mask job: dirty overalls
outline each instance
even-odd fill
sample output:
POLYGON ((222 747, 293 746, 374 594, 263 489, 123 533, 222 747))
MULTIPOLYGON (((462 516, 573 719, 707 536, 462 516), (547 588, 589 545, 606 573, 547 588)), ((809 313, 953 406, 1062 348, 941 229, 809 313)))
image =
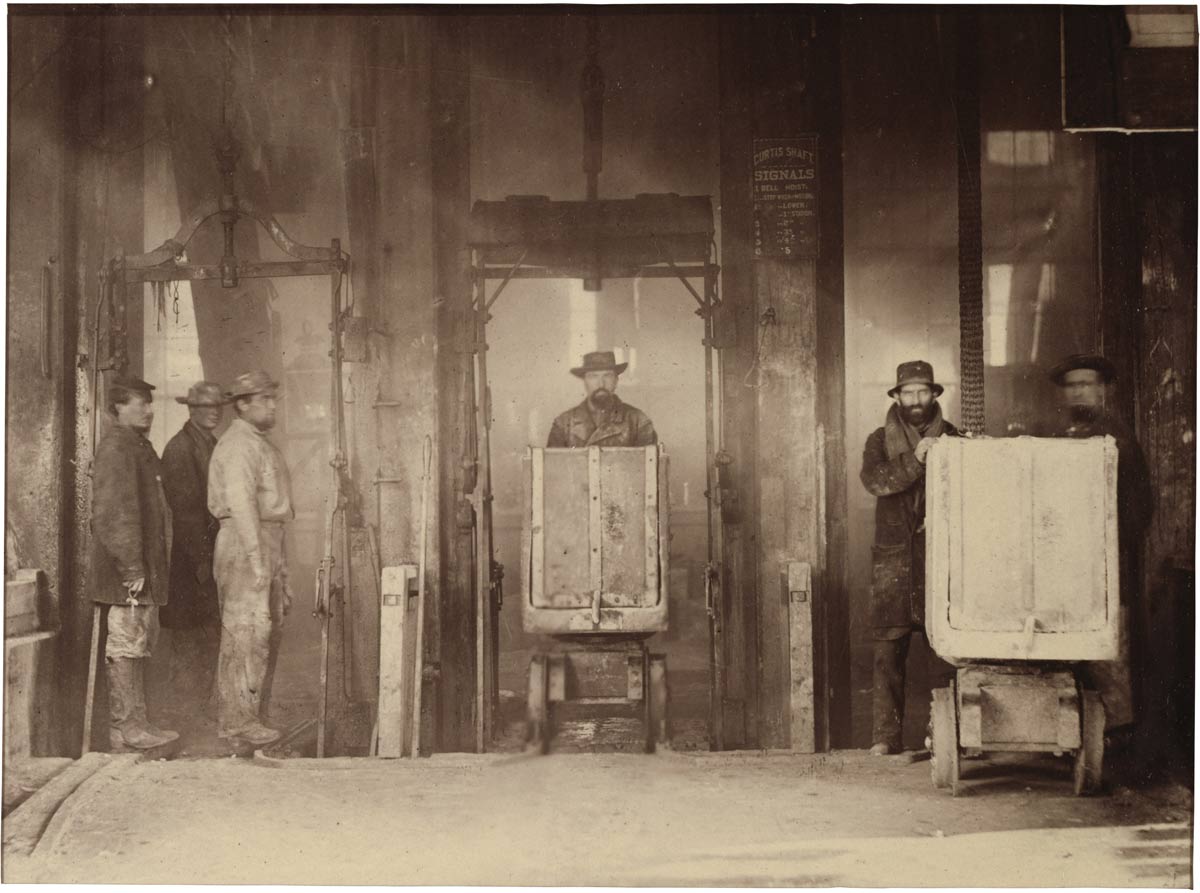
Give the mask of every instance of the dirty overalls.
MULTIPOLYGON (((889 459, 884 428, 880 427, 868 438, 864 451, 861 479, 867 490, 877 497, 875 538, 872 553, 871 622, 873 643, 873 701, 872 744, 886 744, 894 752, 901 750, 905 701, 906 662, 913 632, 924 632, 925 584, 925 468, 910 451, 889 459)), ((939 660, 931 669, 938 681, 951 675, 952 667, 939 660)), ((954 437, 959 432, 947 421, 943 432, 954 437)))
POLYGON ((208 508, 220 523, 214 554, 214 570, 221 612, 221 638, 218 663, 218 734, 223 737, 233 737, 261 727, 268 707, 274 667, 281 638, 287 570, 283 544, 285 523, 293 517, 289 477, 281 452, 252 425, 240 418, 235 419, 215 447, 209 467, 208 508), (268 582, 260 587, 256 580, 260 569, 268 582))

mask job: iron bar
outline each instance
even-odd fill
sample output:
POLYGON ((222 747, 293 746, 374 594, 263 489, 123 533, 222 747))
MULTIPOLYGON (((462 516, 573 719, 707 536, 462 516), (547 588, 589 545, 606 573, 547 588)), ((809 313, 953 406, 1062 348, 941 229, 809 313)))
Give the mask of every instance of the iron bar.
POLYGON ((500 283, 490 300, 488 300, 484 309, 485 313, 489 311, 499 297, 501 293, 521 267, 522 263, 530 250, 526 247, 518 259, 500 283))
MULTIPOLYGON (((307 276, 318 276, 341 272, 341 265, 338 261, 322 260, 318 261, 244 261, 236 264, 236 273, 239 278, 283 278, 307 276)), ((152 282, 195 281, 220 280, 224 271, 220 264, 172 264, 142 268, 126 268, 123 275, 124 281, 129 284, 152 282)))
MULTIPOLYGON (((667 267, 659 266, 638 266, 626 268, 619 271, 606 271, 606 279, 643 278, 651 279, 658 278, 674 279, 683 276, 689 278, 703 278, 709 270, 715 268, 711 265, 690 265, 684 266, 667 267)), ((547 267, 527 266, 513 272, 509 278, 516 279, 584 279, 579 270, 559 267, 547 267)), ((511 268, 507 266, 495 266, 485 265, 475 267, 475 277, 487 280, 502 279, 511 268)))
MULTIPOLYGON (((711 309, 706 300, 701 297, 688 280, 681 272, 670 257, 668 253, 663 250, 657 237, 652 237, 652 241, 656 248, 663 257, 670 270, 674 273, 679 280, 693 297, 701 308, 707 313, 711 309)), ((705 271, 707 276, 707 267, 705 271)))

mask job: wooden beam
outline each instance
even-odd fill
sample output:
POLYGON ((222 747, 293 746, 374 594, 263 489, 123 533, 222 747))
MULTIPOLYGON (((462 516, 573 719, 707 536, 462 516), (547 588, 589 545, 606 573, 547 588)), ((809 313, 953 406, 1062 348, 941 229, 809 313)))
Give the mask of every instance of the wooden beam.
POLYGON ((470 136, 469 19, 464 16, 435 16, 433 23, 436 65, 433 74, 432 133, 432 167, 435 256, 434 287, 439 309, 437 317, 439 413, 438 467, 441 484, 436 495, 441 520, 436 529, 442 555, 441 670, 441 750, 473 750, 473 706, 475 685, 474 510, 466 495, 473 470, 467 468, 472 428, 469 421, 472 318, 469 313, 472 289, 466 227, 470 201, 470 136))

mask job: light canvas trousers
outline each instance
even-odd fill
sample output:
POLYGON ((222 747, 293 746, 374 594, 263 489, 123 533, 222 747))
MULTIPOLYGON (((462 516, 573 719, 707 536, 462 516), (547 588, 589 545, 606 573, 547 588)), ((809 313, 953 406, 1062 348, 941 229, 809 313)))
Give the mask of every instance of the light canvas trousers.
POLYGON ((104 656, 109 659, 135 659, 150 658, 160 631, 158 606, 153 604, 132 606, 113 605, 109 607, 107 615, 107 637, 104 656))
POLYGON ((218 734, 224 737, 234 736, 261 722, 269 696, 274 664, 282 632, 283 532, 283 524, 264 522, 259 529, 262 556, 269 580, 265 587, 257 587, 251 562, 232 526, 223 523, 215 544, 214 569, 221 612, 221 636, 217 669, 218 705, 218 734))

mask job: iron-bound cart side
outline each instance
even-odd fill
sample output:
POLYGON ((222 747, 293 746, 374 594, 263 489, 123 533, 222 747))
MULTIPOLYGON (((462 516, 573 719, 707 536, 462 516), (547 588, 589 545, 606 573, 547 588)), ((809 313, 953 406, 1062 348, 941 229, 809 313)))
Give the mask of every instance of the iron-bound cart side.
POLYGON ((578 704, 631 706, 642 711, 648 751, 667 742, 666 656, 650 654, 644 640, 668 627, 669 533, 668 460, 662 448, 591 447, 584 449, 529 449, 524 461, 524 506, 522 528, 522 621, 525 631, 554 637, 549 647, 531 658, 528 710, 530 741, 538 750, 547 751, 553 732, 553 704, 568 701, 578 704))

